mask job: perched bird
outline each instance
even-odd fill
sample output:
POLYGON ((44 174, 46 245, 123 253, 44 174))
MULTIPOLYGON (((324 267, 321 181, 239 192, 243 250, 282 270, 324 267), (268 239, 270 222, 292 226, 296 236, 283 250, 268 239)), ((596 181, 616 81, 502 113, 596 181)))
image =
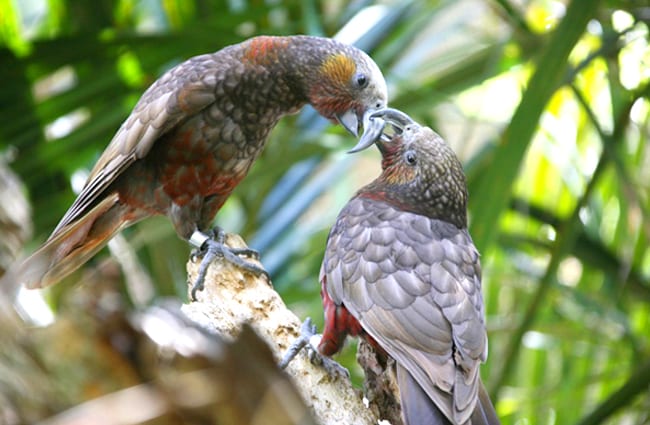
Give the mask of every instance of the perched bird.
POLYGON ((403 416, 406 424, 499 424, 494 409, 480 380, 479 366, 487 357, 487 338, 481 289, 481 272, 478 253, 467 230, 467 188, 462 166, 450 147, 431 129, 419 125, 403 113, 392 108, 371 114, 369 127, 355 150, 360 150, 375 142, 382 155, 382 173, 377 179, 360 190, 342 210, 330 233, 321 270, 322 295, 325 314, 325 328, 318 347, 318 352, 329 356, 339 351, 347 335, 359 335, 395 360, 403 416), (395 132, 392 138, 382 132, 385 122, 392 124, 395 132))
POLYGON ((304 36, 259 36, 210 54, 193 57, 166 72, 146 90, 93 168, 83 189, 45 244, 23 263, 20 274, 23 282, 29 288, 44 287, 55 283, 82 265, 121 230, 151 215, 166 215, 171 221, 178 235, 203 251, 202 273, 193 290, 202 289, 202 279, 208 264, 215 255, 219 255, 253 272, 266 273, 260 268, 239 256, 256 254, 251 250, 233 250, 223 245, 222 234, 213 239, 207 232, 214 217, 238 183, 243 179, 263 148, 269 133, 282 116, 298 112, 308 102, 323 116, 339 123, 356 136, 366 114, 386 106, 387 90, 382 73, 372 59, 358 49, 327 38, 304 36))

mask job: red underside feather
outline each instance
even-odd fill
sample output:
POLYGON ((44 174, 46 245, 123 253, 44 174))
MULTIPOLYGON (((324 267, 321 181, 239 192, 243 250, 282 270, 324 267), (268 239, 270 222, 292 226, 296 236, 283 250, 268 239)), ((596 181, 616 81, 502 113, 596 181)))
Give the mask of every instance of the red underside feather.
POLYGON ((318 349, 321 354, 328 356, 333 355, 340 351, 347 335, 362 337, 378 351, 382 352, 384 351, 371 336, 367 334, 360 323, 347 309, 343 304, 338 305, 332 300, 327 291, 325 276, 322 281, 321 294, 323 302, 325 321, 323 333, 318 349))

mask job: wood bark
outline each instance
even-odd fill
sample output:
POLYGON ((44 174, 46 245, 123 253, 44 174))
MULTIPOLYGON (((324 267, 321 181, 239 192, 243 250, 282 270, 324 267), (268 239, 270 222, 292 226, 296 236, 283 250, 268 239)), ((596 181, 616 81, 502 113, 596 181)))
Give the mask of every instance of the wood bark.
MULTIPOLYGON (((132 308, 123 299, 119 267, 114 260, 108 259, 81 275, 82 283, 65 291, 54 324, 39 328, 26 324, 14 309, 10 293, 0 292, 0 424, 36 423, 45 425, 96 424, 126 425, 135 424, 304 425, 367 425, 379 423, 376 404, 365 405, 360 390, 354 388, 346 373, 330 373, 333 360, 324 362, 330 369, 312 362, 304 349, 284 371, 278 370, 277 363, 291 343, 298 337, 301 320, 288 309, 266 278, 253 276, 220 259, 215 260, 208 269, 205 290, 198 293, 198 301, 182 304, 177 300, 161 300, 146 308, 132 308)), ((190 261, 187 266, 189 283, 194 281, 200 263, 190 261)), ((228 243, 233 246, 244 246, 239 237, 229 236, 228 243)))
MULTIPOLYGON (((265 277, 256 277, 224 261, 217 260, 209 267, 204 290, 198 293, 198 300, 183 306, 182 311, 192 320, 214 333, 230 337, 236 336, 244 323, 248 323, 270 347, 278 362, 291 343, 298 338, 302 320, 289 310, 271 284, 265 277)), ((378 423, 376 412, 364 405, 362 394, 353 387, 348 377, 340 374, 331 374, 323 367, 311 362, 307 350, 303 350, 289 365, 286 370, 318 422, 323 425, 347 424, 352 425, 369 425, 378 423)), ((188 281, 193 282, 197 275, 200 261, 188 263, 188 281)), ((246 247, 237 235, 228 235, 227 244, 233 247, 246 247)))

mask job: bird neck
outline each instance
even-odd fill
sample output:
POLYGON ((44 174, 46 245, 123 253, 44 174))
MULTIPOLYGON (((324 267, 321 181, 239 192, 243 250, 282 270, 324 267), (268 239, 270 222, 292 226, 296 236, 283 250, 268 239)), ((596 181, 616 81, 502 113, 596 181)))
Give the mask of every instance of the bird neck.
POLYGON ((413 183, 396 184, 387 182, 379 178, 360 190, 355 196, 387 203, 395 208, 453 224, 460 229, 467 229, 466 193, 456 192, 457 196, 439 185, 433 184, 424 189, 415 187, 413 183))
POLYGON ((294 101, 311 104, 322 116, 333 120, 338 112, 346 111, 353 107, 354 96, 348 91, 348 85, 356 71, 357 64, 354 58, 359 54, 354 48, 331 39, 311 36, 301 36, 279 37, 262 36, 254 38, 245 43, 243 60, 261 66, 272 75, 276 81, 281 81, 290 88, 294 101))
POLYGON ((279 61, 281 53, 287 51, 290 44, 290 40, 288 37, 266 36, 260 36, 249 39, 241 44, 243 52, 242 57, 244 61, 256 65, 267 66, 277 64, 279 61))
POLYGON ((318 79, 321 72, 320 68, 328 55, 334 50, 342 46, 330 39, 308 36, 258 36, 242 43, 242 62, 250 66, 251 73, 262 72, 273 77, 274 84, 284 84, 290 89, 290 93, 297 106, 302 106, 308 102, 308 91, 314 80, 318 79))
POLYGON ((268 36, 258 36, 242 42, 234 52, 237 58, 237 62, 244 65, 243 69, 232 69, 236 73, 243 71, 244 75, 237 80, 241 83, 245 83, 246 93, 242 92, 239 88, 236 89, 240 102, 249 103, 247 99, 251 96, 257 98, 256 105, 259 109, 260 102, 268 107, 269 111, 275 111, 282 115, 296 112, 306 104, 308 100, 300 83, 295 77, 295 68, 302 66, 296 62, 297 55, 294 37, 268 36))

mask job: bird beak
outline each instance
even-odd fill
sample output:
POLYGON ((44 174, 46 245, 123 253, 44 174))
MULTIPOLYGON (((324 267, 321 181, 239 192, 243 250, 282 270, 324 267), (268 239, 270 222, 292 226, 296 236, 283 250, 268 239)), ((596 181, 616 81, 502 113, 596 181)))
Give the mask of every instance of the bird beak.
POLYGON ((349 153, 355 153, 364 150, 373 144, 382 136, 386 121, 380 118, 373 118, 374 114, 381 111, 369 111, 364 114, 363 121, 364 125, 363 126, 364 130, 357 145, 347 152, 349 153))
POLYGON ((390 123, 395 134, 401 134, 404 128, 408 125, 418 125, 410 116, 399 110, 392 108, 386 108, 375 111, 369 111, 364 116, 364 131, 358 143, 355 147, 348 151, 348 153, 355 153, 365 149, 374 144, 380 141, 384 141, 389 142, 393 138, 384 132, 386 124, 390 123))
POLYGON ((356 137, 358 136, 359 122, 356 110, 352 108, 343 113, 335 115, 336 118, 341 125, 351 134, 356 137))

